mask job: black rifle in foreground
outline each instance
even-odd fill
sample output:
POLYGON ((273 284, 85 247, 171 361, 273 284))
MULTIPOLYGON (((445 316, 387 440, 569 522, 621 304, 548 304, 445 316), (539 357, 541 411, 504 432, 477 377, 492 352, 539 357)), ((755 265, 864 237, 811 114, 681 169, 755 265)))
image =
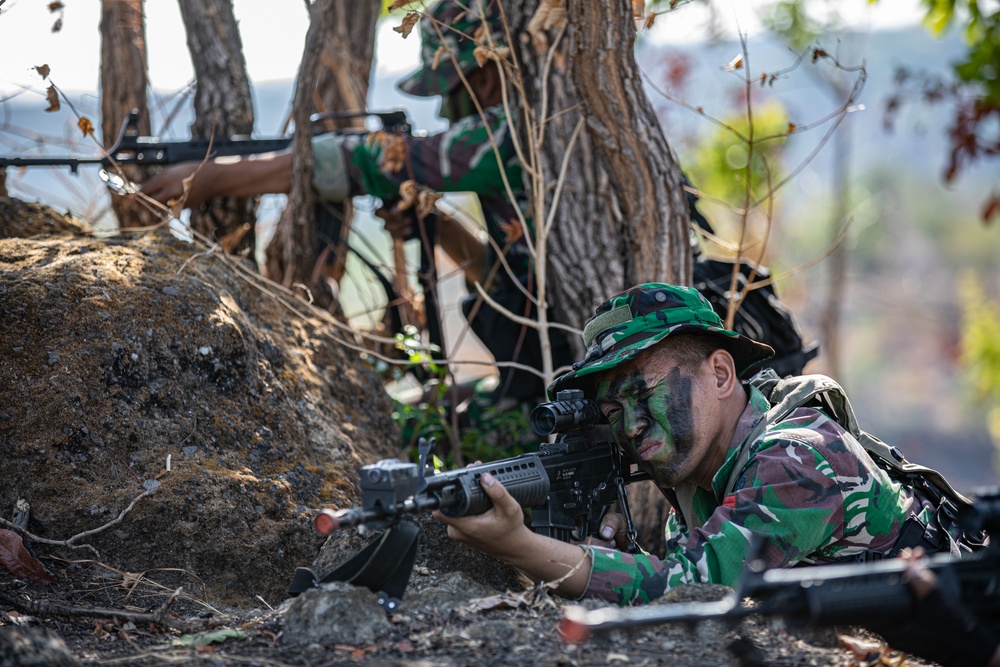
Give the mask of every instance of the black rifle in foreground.
MULTIPOLYGON (((203 139, 193 139, 185 141, 164 141, 154 136, 140 136, 138 127, 139 115, 137 111, 131 111, 127 116, 115 143, 103 156, 83 157, 38 157, 0 156, 0 169, 10 166, 15 167, 59 166, 68 168, 76 174, 80 165, 100 165, 111 167, 116 164, 159 165, 168 165, 191 161, 200 161, 207 157, 253 155, 283 150, 289 147, 293 137, 264 138, 254 139, 246 137, 203 139)), ((384 112, 349 112, 318 115, 311 118, 314 124, 329 118, 341 119, 374 117, 380 120, 383 131, 410 133, 412 127, 403 110, 384 112)), ((343 130, 338 132, 346 133, 363 131, 343 130)))
POLYGON ((421 442, 420 464, 389 459, 361 467, 361 506, 337 511, 323 510, 313 520, 314 528, 322 535, 330 535, 343 528, 354 527, 384 531, 383 537, 343 566, 318 580, 309 569, 299 567, 288 593, 297 594, 321 581, 344 581, 368 587, 379 595, 379 603, 389 611, 395 610, 404 591, 415 556, 418 527, 406 517, 439 509, 447 516, 460 517, 483 513, 493 505, 478 482, 484 472, 493 475, 519 504, 530 512, 531 530, 564 541, 580 541, 597 534, 603 517, 616 501, 627 518, 633 547, 638 550, 628 511, 625 484, 647 478, 644 474, 631 472, 599 423, 601 415, 595 403, 585 399, 579 390, 559 392, 556 401, 538 405, 531 414, 531 427, 540 435, 559 434, 554 443, 542 443, 538 452, 445 472, 435 472, 428 467, 433 444, 421 442))
MULTIPOLYGON (((749 566, 733 593, 718 601, 589 610, 576 606, 568 607, 560 624, 560 634, 568 643, 582 643, 593 633, 667 623, 694 622, 714 619, 735 620, 749 616, 780 616, 794 626, 868 625, 903 620, 912 613, 917 598, 903 576, 908 564, 905 560, 894 558, 872 563, 822 565, 757 572, 749 566), (751 598, 754 604, 744 604, 744 598, 751 598)), ((925 558, 926 565, 935 575, 943 593, 984 622, 1000 623, 1000 544, 994 539, 986 548, 960 558, 943 553, 925 558)), ((999 488, 981 494, 960 520, 966 531, 985 530, 993 536, 1000 535, 1000 492, 999 488)))

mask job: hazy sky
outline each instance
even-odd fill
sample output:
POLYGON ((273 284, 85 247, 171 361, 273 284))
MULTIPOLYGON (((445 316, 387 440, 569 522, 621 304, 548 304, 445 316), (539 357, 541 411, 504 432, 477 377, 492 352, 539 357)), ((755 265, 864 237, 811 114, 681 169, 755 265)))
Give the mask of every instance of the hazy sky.
MULTIPOLYGON (((49 64, 52 80, 66 91, 96 91, 98 82, 100 3, 95 0, 64 0, 61 31, 53 33, 51 29, 59 15, 49 12, 48 3, 40 0, 6 0, 0 18, 0 96, 27 87, 41 94, 45 87, 33 69, 35 65, 49 64)), ((249 74, 254 82, 294 78, 300 58, 308 19, 302 0, 233 0, 240 24, 249 74)), ((151 84, 159 90, 180 89, 192 78, 192 71, 177 3, 170 0, 146 0, 147 40, 151 84)), ((919 15, 919 0, 883 0, 872 6, 865 0, 841 0, 837 9, 862 26, 881 27, 915 22, 919 15)), ((377 66, 382 74, 411 70, 418 65, 418 43, 415 33, 405 41, 386 24, 379 33, 377 66)), ((656 41, 686 41, 697 35, 701 22, 698 7, 685 7, 675 15, 661 16, 650 35, 656 41)), ((758 0, 729 0, 722 17, 731 11, 731 28, 752 34, 759 29, 752 8, 762 3, 758 0)))

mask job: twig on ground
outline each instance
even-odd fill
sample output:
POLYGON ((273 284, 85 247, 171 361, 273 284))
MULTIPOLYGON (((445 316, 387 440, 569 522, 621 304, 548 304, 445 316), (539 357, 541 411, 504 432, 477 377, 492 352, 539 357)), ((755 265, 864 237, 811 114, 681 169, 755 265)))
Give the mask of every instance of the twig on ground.
POLYGON ((0 524, 19 530, 23 535, 36 542, 49 545, 70 547, 75 549, 84 548, 90 549, 95 555, 100 555, 96 548, 87 544, 73 544, 79 540, 97 534, 120 523, 141 499, 153 493, 156 489, 148 489, 138 496, 114 519, 99 527, 75 535, 65 540, 54 540, 37 536, 0 517, 0 524))
POLYGON ((60 604, 44 600, 34 601, 20 599, 6 591, 0 589, 0 601, 21 612, 40 615, 81 616, 136 623, 153 624, 188 632, 204 629, 210 626, 208 620, 187 620, 171 617, 168 612, 169 607, 179 593, 179 588, 154 612, 133 612, 115 609, 92 607, 82 607, 60 604))

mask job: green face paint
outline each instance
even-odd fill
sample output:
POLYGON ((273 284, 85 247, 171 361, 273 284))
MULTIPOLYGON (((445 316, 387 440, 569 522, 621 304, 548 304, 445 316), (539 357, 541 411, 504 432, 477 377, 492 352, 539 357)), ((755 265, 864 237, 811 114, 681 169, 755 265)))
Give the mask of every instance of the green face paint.
POLYGON ((638 370, 601 383, 597 393, 604 414, 608 418, 615 441, 627 454, 661 486, 671 486, 675 483, 678 470, 687 458, 693 447, 692 380, 675 367, 662 377, 650 376, 638 370))

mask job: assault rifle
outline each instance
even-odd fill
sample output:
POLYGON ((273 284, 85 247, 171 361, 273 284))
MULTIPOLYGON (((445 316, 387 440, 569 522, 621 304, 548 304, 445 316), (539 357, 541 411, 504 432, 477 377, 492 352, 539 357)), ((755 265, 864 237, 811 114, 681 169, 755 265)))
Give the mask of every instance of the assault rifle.
MULTIPOLYGON (((916 603, 915 594, 903 578, 908 562, 894 558, 872 563, 840 564, 759 571, 752 559, 733 593, 716 602, 695 602, 625 608, 605 608, 590 610, 577 606, 568 607, 560 624, 560 634, 568 643, 582 643, 592 634, 664 623, 693 622, 715 619, 736 621, 747 616, 780 616, 791 624, 810 627, 840 625, 877 625, 876 630, 896 621, 904 621, 912 612, 916 603), (743 604, 744 598, 751 598, 754 604, 743 604)), ((959 558, 944 553, 926 557, 926 565, 936 576, 943 593, 980 619, 995 624, 1000 623, 1000 544, 994 541, 985 548, 959 558)), ((982 494, 960 517, 962 529, 973 532, 983 530, 995 536, 1000 534, 1000 491, 1000 487, 982 494)))
MULTIPOLYGON (((167 165, 190 161, 200 161, 207 157, 252 155, 284 150, 290 146, 292 136, 254 139, 245 136, 219 137, 211 139, 198 138, 185 141, 164 141, 154 136, 139 136, 139 111, 133 110, 126 117, 115 143, 102 156, 84 157, 0 157, 0 169, 8 167, 68 166, 72 173, 77 173, 80 165, 101 165, 107 168, 119 164, 154 165, 167 165)), ((395 110, 384 112, 346 112, 314 115, 311 119, 314 126, 321 121, 332 118, 341 119, 374 117, 380 120, 384 131, 410 133, 411 125, 403 110, 395 110)), ((363 130, 341 130, 340 133, 363 133, 363 130)))
POLYGON ((416 552, 416 540, 419 529, 408 517, 437 509, 450 518, 485 513, 493 505, 478 482, 485 472, 499 480, 515 500, 530 512, 530 527, 534 532, 564 541, 582 541, 599 532, 602 518, 616 501, 626 517, 632 549, 638 551, 625 491, 626 484, 648 478, 643 472, 632 472, 607 434, 607 427, 597 424, 602 416, 594 402, 583 398, 582 390, 559 391, 556 401, 540 404, 531 412, 530 423, 537 435, 559 434, 553 443, 542 443, 537 452, 445 472, 434 472, 429 465, 434 442, 421 440, 419 464, 388 459, 360 468, 361 506, 337 511, 323 510, 314 517, 313 526, 320 535, 331 535, 344 528, 354 527, 385 532, 382 537, 339 568, 318 580, 309 569, 299 567, 288 593, 295 595, 319 582, 342 581, 370 587, 387 611, 395 611, 404 592, 416 552))

